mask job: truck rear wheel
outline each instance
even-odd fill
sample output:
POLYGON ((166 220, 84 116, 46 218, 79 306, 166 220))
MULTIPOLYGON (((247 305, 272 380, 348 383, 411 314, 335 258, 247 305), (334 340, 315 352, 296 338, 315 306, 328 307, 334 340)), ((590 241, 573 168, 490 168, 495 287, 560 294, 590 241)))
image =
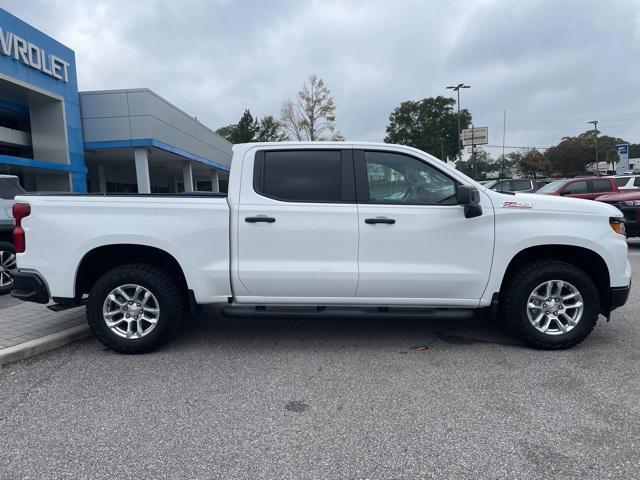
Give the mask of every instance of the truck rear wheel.
POLYGON ((14 246, 10 243, 0 241, 0 295, 8 293, 13 289, 13 277, 11 271, 16 268, 16 259, 14 246))
POLYGON ((149 264, 128 264, 116 268, 104 274, 90 290, 87 305, 87 320, 93 332, 100 342, 109 348, 122 353, 133 354, 149 352, 155 349, 175 334, 185 313, 184 295, 178 283, 163 270, 149 264))
POLYGON ((581 342, 591 333, 597 322, 599 311, 599 293, 594 283, 586 273, 573 264, 553 259, 545 259, 532 262, 521 266, 506 278, 500 296, 500 309, 502 319, 511 332, 535 348, 552 350, 569 348, 581 342))

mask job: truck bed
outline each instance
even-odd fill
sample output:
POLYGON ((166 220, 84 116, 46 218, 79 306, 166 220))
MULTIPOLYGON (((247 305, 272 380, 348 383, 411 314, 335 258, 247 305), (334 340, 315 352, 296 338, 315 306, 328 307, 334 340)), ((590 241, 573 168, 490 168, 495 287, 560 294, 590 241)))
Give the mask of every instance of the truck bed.
POLYGON ((26 255, 22 255, 20 266, 21 271, 38 270, 48 280, 51 297, 69 298, 74 296, 76 273, 84 257, 96 249, 118 245, 143 245, 168 252, 182 268, 185 277, 196 293, 199 304, 223 301, 231 294, 229 274, 229 210, 225 194, 196 192, 185 194, 76 194, 71 193, 24 195, 16 197, 16 201, 31 204, 31 214, 22 221, 26 234, 26 255))

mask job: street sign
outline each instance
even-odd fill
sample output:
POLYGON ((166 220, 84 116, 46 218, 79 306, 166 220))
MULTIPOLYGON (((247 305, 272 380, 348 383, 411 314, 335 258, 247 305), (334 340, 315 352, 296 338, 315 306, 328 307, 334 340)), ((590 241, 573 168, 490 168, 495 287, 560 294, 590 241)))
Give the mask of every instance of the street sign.
POLYGON ((478 145, 484 144, 488 144, 488 127, 477 127, 472 129, 463 129, 461 133, 461 137, 463 146, 478 145))

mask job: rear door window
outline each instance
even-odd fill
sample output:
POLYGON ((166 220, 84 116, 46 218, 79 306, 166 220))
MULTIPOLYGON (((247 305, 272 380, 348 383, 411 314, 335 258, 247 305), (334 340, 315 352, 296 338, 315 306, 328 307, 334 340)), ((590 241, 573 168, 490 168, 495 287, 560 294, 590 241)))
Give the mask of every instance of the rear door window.
POLYGON ((612 191, 612 186, 610 180, 606 179, 597 179, 592 181, 592 191, 597 193, 598 192, 608 192, 612 191))
POLYGON ((283 201, 292 202, 330 202, 334 203, 355 201, 355 192, 352 161, 347 158, 343 159, 343 152, 339 150, 308 150, 271 151, 257 152, 254 173, 254 188, 256 192, 264 196, 283 201))
POLYGON ((510 191, 516 192, 529 190, 532 188, 530 180, 511 180, 510 185, 510 191))

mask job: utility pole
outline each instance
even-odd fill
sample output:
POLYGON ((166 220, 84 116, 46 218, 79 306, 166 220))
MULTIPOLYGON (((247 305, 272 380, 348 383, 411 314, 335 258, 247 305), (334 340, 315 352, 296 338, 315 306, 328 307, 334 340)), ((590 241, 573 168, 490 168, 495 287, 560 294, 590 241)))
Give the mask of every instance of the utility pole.
POLYGON ((598 141, 598 131, 597 127, 599 121, 595 120, 591 121, 587 122, 594 125, 595 139, 595 151, 596 171, 596 175, 599 176, 600 175, 599 168, 599 162, 598 141))
POLYGON ((506 108, 503 113, 503 131, 502 148, 502 152, 501 173, 501 178, 505 178, 504 175, 505 156, 505 152, 506 120, 506 108))
POLYGON ((472 139, 471 151, 472 169, 472 178, 477 181, 478 176, 476 159, 475 152, 475 135, 474 137, 475 131, 473 125, 471 123, 472 139))
POLYGON ((447 160, 444 154, 444 134, 445 133, 441 132, 440 140, 441 146, 441 160, 445 162, 446 164, 447 160))
POLYGON ((471 88, 470 86, 461 83, 456 86, 447 86, 446 88, 457 92, 457 104, 458 126, 459 152, 458 156, 459 162, 462 158, 462 148, 461 129, 460 106, 460 89, 471 88))

